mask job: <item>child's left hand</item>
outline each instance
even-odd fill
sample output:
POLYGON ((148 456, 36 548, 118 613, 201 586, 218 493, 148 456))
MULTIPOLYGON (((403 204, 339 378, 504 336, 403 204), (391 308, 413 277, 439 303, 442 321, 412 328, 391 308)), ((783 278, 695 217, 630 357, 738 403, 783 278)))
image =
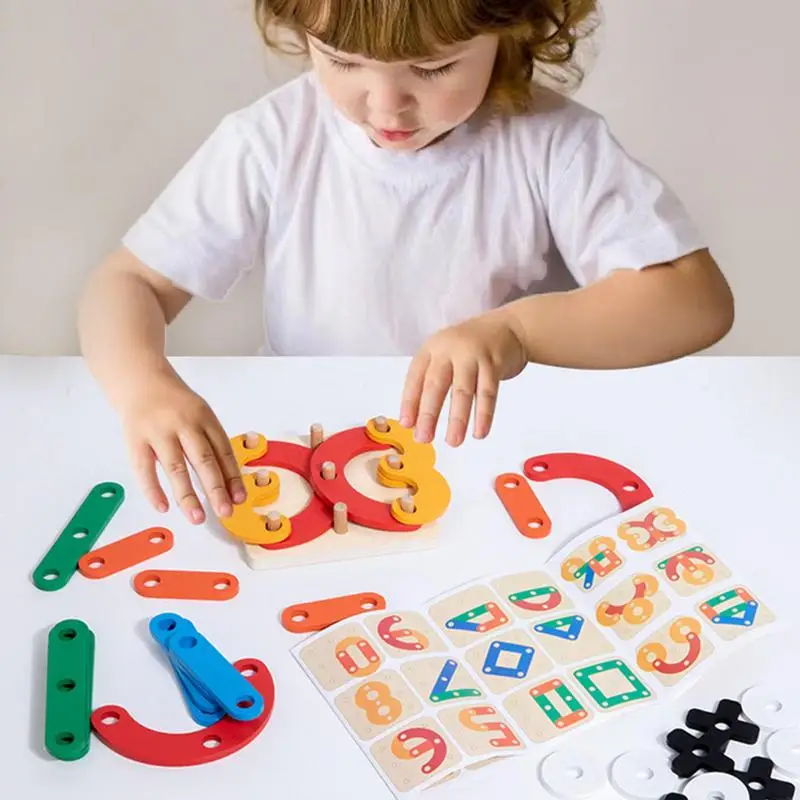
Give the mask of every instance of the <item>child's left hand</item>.
POLYGON ((447 393, 452 392, 446 440, 452 446, 458 446, 464 441, 471 412, 474 404, 474 419, 473 436, 480 439, 488 435, 493 421, 499 384, 503 380, 513 378, 523 370, 528 361, 525 348, 520 338, 514 331, 511 316, 500 310, 496 310, 438 332, 425 343, 412 361, 406 380, 401 407, 400 422, 406 427, 416 427, 415 438, 423 443, 432 441, 447 393))

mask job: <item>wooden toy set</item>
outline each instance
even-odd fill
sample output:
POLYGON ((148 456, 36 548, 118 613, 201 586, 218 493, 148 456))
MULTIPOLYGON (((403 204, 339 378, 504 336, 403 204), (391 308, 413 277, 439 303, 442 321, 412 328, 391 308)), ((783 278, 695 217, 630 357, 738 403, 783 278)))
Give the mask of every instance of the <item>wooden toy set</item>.
MULTIPOLYGON (((604 458, 576 453, 555 453, 528 459, 522 471, 500 474, 493 484, 497 498, 519 533, 531 540, 531 560, 514 571, 484 576, 411 607, 393 608, 378 591, 298 603, 281 611, 281 625, 307 637, 292 650, 297 661, 395 796, 414 794, 501 758, 523 754, 635 708, 674 697, 734 649, 779 624, 774 609, 722 553, 713 535, 696 529, 676 505, 659 501, 641 477, 604 458), (536 541, 550 537, 556 525, 536 495, 531 483, 574 477, 600 484, 615 495, 622 512, 579 535, 546 561, 538 555, 536 541)), ((436 523, 452 501, 448 483, 435 467, 435 451, 393 420, 377 416, 365 425, 326 436, 319 424, 310 427, 309 443, 268 440, 256 432, 231 439, 248 488, 248 500, 220 524, 240 544, 249 567, 265 569, 427 548, 436 544, 436 523)), ((54 757, 68 762, 86 756, 92 732, 118 755, 156 767, 192 766, 227 757, 255 740, 270 720, 276 691, 268 666, 254 657, 229 661, 190 620, 168 612, 151 618, 149 630, 197 729, 191 733, 163 733, 143 727, 121 706, 92 707, 95 639, 91 628, 82 620, 63 620, 52 628, 48 641, 45 747, 54 757)), ((171 551, 176 539, 167 528, 151 527, 93 550, 126 496, 119 483, 96 485, 32 574, 34 585, 45 591, 62 590, 76 574, 98 582, 171 551)), ((230 573, 155 569, 136 572, 130 582, 140 597, 224 601, 238 595, 239 579, 230 573)), ((564 753, 548 759, 541 781, 561 794, 564 753)), ((633 767, 620 769, 621 781, 636 785, 633 767)))

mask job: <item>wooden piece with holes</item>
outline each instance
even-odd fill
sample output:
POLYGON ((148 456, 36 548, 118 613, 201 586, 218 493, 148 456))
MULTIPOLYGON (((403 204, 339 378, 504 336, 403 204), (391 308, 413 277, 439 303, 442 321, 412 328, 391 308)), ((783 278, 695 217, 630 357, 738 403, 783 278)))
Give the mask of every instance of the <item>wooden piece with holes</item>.
POLYGON ((448 508, 451 498, 450 488, 444 476, 435 469, 436 453, 432 444, 416 442, 412 429, 403 427, 396 420, 386 420, 387 431, 380 431, 376 420, 370 420, 366 426, 367 436, 378 443, 390 445, 399 451, 400 457, 391 454, 381 460, 378 469, 378 479, 384 485, 397 488, 408 487, 413 495, 413 510, 407 512, 398 500, 392 504, 392 515, 402 523, 424 525, 440 518, 448 508))
POLYGON ((495 484, 495 490, 509 515, 520 533, 527 538, 536 539, 546 538, 552 532, 552 522, 541 503, 524 476, 514 473, 505 473, 497 477, 495 484))
POLYGON ((382 595, 375 593, 359 593, 321 600, 297 604, 286 608, 281 615, 281 623, 286 630, 295 633, 306 633, 320 631, 340 621, 362 613, 386 609, 386 601, 382 595))
POLYGON ((230 441, 232 448, 238 464, 242 466, 255 459, 263 457, 268 451, 269 445, 266 439, 262 434, 254 432, 250 432, 233 437, 230 441))
POLYGON ((279 516, 277 524, 274 519, 261 517, 254 509, 274 502, 278 499, 280 492, 280 481, 277 473, 261 470, 256 473, 250 473, 243 476, 243 481, 248 495, 244 503, 233 505, 233 514, 229 517, 220 519, 221 524, 234 537, 250 544, 271 544, 286 540, 291 534, 291 523, 287 518, 279 516), (269 479, 265 479, 265 471, 269 479))
POLYGON ((81 558, 78 564, 80 572, 86 577, 92 579, 101 579, 117 573, 169 551, 173 547, 174 539, 172 532, 166 528, 152 527, 129 536, 98 549, 91 551, 81 558))
POLYGON ((136 592, 144 597, 160 599, 175 599, 221 601, 233 599, 239 593, 239 581, 233 574, 216 572, 166 570, 142 572, 135 576, 133 584, 136 592))
POLYGON ((563 452, 545 454, 528 459, 524 464, 523 473, 531 480, 540 482, 566 478, 585 480, 599 485, 611 492, 619 503, 623 511, 627 511, 652 498, 653 494, 649 486, 636 474, 622 465, 604 458, 587 454, 563 452))
POLYGON ((275 685, 267 666, 257 659, 243 659, 235 662, 234 666, 264 699, 264 709, 261 715, 252 721, 237 721, 227 716, 207 728, 188 733, 168 733, 155 731, 140 724, 122 707, 109 705, 98 708, 91 716, 91 724, 98 738, 117 754, 137 762, 154 766, 175 767, 197 766, 227 757, 251 743, 262 731, 270 719, 275 704, 275 685))

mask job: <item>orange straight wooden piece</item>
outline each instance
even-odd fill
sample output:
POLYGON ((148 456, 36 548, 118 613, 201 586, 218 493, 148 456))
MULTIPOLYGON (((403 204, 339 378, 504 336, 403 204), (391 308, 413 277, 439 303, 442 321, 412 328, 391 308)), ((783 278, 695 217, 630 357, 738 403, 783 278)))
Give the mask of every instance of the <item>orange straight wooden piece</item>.
POLYGON ((233 575, 228 573, 214 572, 167 570, 140 572, 134 579, 133 585, 136 592, 142 596, 150 598, 222 601, 234 598, 239 593, 239 580, 233 575))
POLYGON ((168 551, 173 547, 174 539, 172 532, 166 528, 152 527, 139 532, 89 552, 78 561, 78 568, 85 577, 92 579, 104 578, 129 568, 168 551))
POLYGON ((535 493, 524 476, 514 473, 506 473, 497 477, 495 484, 495 490, 514 523, 521 534, 528 538, 537 539, 546 538, 552 531, 552 522, 535 493))
POLYGON ((303 633, 320 631, 344 619, 363 613, 378 610, 386 609, 386 601, 382 595, 375 593, 360 593, 322 600, 297 604, 286 608, 281 615, 281 623, 286 630, 295 633, 303 633))

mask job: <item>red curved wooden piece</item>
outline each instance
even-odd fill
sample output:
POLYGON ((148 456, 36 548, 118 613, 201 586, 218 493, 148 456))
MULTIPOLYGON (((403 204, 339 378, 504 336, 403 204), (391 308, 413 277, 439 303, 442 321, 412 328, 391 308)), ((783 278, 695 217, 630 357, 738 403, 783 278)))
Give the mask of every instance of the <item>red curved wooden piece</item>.
POLYGON ((389 446, 374 441, 368 437, 365 428, 359 427, 337 433, 321 443, 312 453, 310 464, 310 482, 316 494, 332 507, 336 502, 344 502, 347 506, 348 517, 353 523, 382 531, 401 532, 410 532, 418 530, 420 526, 412 526, 401 523, 391 514, 391 505, 365 496, 354 488, 345 477, 345 467, 350 460, 367 452, 388 450, 389 446), (328 460, 336 465, 336 477, 329 480, 323 479, 321 473, 322 464, 328 460))
POLYGON ((175 767, 195 766, 222 759, 238 751, 253 741, 265 727, 271 716, 275 700, 275 688, 273 679, 266 665, 256 659, 243 659, 234 663, 240 672, 256 670, 248 679, 264 698, 264 712, 253 721, 241 722, 226 716, 209 727, 188 733, 166 733, 153 730, 137 723, 126 710, 118 706, 109 705, 98 708, 91 714, 91 724, 98 738, 119 755, 138 762, 154 766, 175 767), (108 725, 104 719, 116 720, 108 725))
MULTIPOLYGON (((333 522, 332 509, 314 492, 305 508, 291 518, 292 531, 288 538, 278 543, 259 545, 266 550, 282 550, 308 543, 318 538, 332 528, 333 522)), ((285 469, 293 472, 310 482, 309 466, 312 453, 312 449, 299 444, 269 440, 267 454, 246 464, 250 467, 272 467, 285 469)))
POLYGON ((636 474, 622 465, 604 458, 588 454, 574 453, 550 453, 528 459, 524 465, 524 473, 530 480, 540 482, 566 478, 585 480, 599 485, 611 492, 620 504, 622 511, 627 511, 652 498, 653 493, 648 485, 636 474))

